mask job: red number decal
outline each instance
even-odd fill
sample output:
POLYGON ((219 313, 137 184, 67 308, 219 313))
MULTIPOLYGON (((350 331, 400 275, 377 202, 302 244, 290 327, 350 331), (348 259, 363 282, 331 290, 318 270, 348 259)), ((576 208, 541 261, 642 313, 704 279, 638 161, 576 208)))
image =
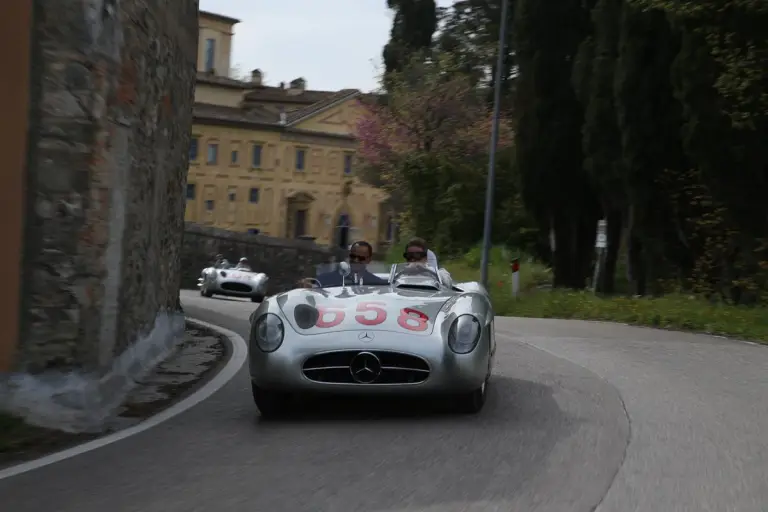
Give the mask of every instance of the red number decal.
POLYGON ((413 331, 425 331, 428 326, 428 317, 423 312, 410 308, 404 308, 401 312, 398 318, 398 323, 402 328, 413 331))
POLYGON ((315 326, 319 328, 331 328, 339 325, 345 319, 345 313, 342 309, 326 307, 317 307, 318 313, 318 318, 315 326), (326 316, 332 316, 332 319, 326 320, 326 316))
POLYGON ((386 310, 381 307, 387 305, 383 302, 361 302, 357 308, 357 312, 362 314, 355 315, 355 318, 357 322, 363 325, 370 326, 378 325, 382 323, 386 320, 387 316, 386 310), (376 314, 373 318, 367 318, 365 314, 371 312, 376 314))

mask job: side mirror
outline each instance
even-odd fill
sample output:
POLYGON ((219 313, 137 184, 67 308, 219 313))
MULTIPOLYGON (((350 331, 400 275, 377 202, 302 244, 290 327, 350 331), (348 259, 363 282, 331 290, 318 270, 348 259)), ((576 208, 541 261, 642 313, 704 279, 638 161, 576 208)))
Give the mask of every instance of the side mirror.
POLYGON ((340 274, 344 277, 348 277, 351 273, 351 268, 349 263, 345 261, 343 261, 339 263, 339 267, 338 269, 340 274))

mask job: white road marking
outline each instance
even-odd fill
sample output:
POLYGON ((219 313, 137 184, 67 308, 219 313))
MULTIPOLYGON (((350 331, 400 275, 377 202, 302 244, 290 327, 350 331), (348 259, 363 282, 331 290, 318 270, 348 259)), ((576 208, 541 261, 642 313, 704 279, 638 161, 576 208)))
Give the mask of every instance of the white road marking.
POLYGON ((0 480, 15 476, 30 471, 103 447, 147 430, 175 417, 208 398, 230 381, 240 370, 247 359, 247 344, 241 336, 232 331, 192 318, 187 318, 187 320, 219 332, 228 338, 232 346, 232 353, 225 367, 211 380, 189 397, 136 425, 92 441, 27 462, 0 470, 0 480))

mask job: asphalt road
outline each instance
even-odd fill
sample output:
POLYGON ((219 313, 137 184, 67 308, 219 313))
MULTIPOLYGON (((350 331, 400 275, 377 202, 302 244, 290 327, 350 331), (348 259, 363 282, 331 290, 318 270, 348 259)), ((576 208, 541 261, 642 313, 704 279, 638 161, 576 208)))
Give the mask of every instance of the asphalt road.
MULTIPOLYGON (((387 512, 530 511, 553 512, 609 511, 668 512, 766 512, 768 501, 768 348, 709 337, 589 322, 500 318, 497 322, 498 359, 489 402, 478 417, 458 417, 437 412, 398 414, 385 404, 372 411, 356 404, 354 412, 320 409, 295 420, 261 423, 251 399, 246 369, 210 399, 162 425, 112 445, 0 482, 1 510, 12 512, 197 512, 387 512)), ((182 296, 188 314, 246 335, 251 302, 201 298, 190 291, 182 296)))

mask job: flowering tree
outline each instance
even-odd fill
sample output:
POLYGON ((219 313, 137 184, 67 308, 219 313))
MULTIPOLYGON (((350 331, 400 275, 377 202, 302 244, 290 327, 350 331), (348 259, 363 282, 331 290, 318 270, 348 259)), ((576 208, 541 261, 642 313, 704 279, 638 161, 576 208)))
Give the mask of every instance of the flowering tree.
MULTIPOLYGON (((471 77, 458 71, 450 56, 416 57, 405 70, 387 75, 389 94, 364 103, 364 112, 357 126, 360 154, 365 164, 364 179, 389 191, 401 203, 412 232, 432 234, 433 244, 449 250, 466 248, 466 244, 472 244, 482 225, 482 208, 491 135, 492 112, 484 100, 484 91, 475 86, 471 77)), ((500 161, 510 161, 504 156, 514 140, 511 125, 507 119, 500 119, 500 161)), ((499 165, 500 171, 509 170, 511 165, 499 165)))

